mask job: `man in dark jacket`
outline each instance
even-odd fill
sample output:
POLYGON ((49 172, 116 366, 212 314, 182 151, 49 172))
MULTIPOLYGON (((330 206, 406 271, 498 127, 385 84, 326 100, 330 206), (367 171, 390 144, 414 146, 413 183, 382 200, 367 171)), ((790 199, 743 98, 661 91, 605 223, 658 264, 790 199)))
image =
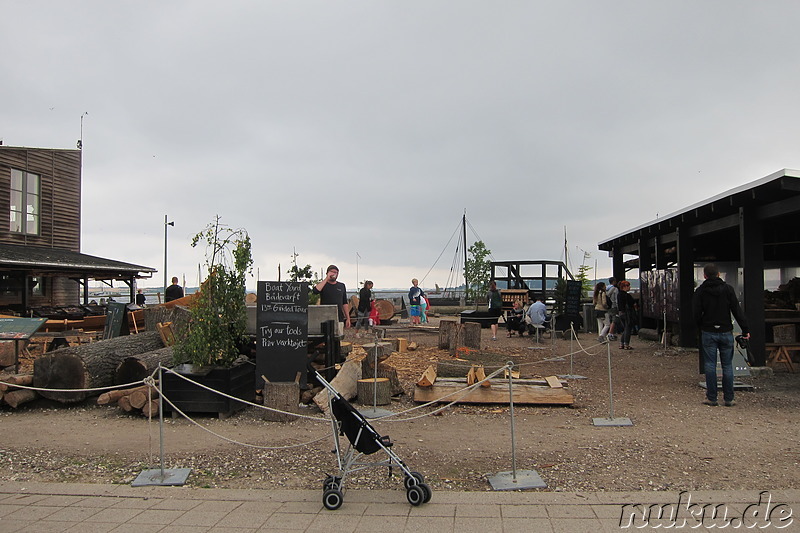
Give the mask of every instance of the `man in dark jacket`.
POLYGON ((696 289, 693 299, 693 316, 700 332, 700 350, 703 357, 706 382, 706 405, 717 406, 717 381, 716 364, 718 351, 722 370, 722 384, 724 405, 728 407, 734 406, 733 343, 731 314, 735 318, 745 338, 750 338, 746 319, 737 299, 734 289, 719 277, 719 270, 713 263, 704 266, 704 282, 696 289))

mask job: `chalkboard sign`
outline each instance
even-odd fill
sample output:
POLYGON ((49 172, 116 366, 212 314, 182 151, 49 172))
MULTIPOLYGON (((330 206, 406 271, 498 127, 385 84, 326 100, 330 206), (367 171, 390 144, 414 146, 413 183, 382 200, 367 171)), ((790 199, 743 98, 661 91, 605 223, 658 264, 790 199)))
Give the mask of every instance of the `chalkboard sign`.
POLYGON ((257 311, 256 315, 257 335, 256 364, 256 382, 263 384, 262 375, 272 382, 285 382, 294 381, 299 371, 301 375, 300 385, 304 388, 306 381, 308 314, 308 288, 306 284, 294 282, 282 282, 260 281, 257 287, 257 311))
POLYGON ((127 313, 127 304, 115 302, 109 302, 107 305, 107 311, 105 324, 102 339, 108 339, 117 337, 123 334, 128 334, 127 323, 126 319, 127 313), (123 332, 123 326, 126 326, 124 330, 123 332))
POLYGON ((567 280, 566 283, 565 306, 565 314, 575 316, 579 315, 581 308, 580 302, 582 290, 582 282, 575 280, 567 280))

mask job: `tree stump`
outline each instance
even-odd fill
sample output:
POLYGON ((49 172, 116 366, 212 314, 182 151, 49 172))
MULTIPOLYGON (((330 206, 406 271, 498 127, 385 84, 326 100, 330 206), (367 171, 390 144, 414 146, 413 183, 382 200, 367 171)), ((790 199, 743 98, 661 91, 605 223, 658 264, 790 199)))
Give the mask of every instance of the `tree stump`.
POLYGON ((465 348, 473 350, 480 350, 481 330, 480 324, 476 323, 465 323, 459 325, 451 331, 449 351, 452 356, 457 356, 460 348, 465 348))
MULTIPOLYGON (((61 348, 37 358, 34 362, 34 386, 38 388, 67 389, 85 389, 107 387, 115 385, 114 378, 117 366, 126 358, 163 348, 161 337, 157 331, 149 331, 138 334, 122 336, 89 344, 61 348)), ((40 395, 46 398, 64 403, 72 403, 81 401, 94 393, 80 391, 75 392, 41 391, 40 395)))
POLYGON ((389 378, 372 378, 360 379, 357 383, 357 392, 358 402, 363 405, 388 405, 391 401, 391 384, 389 378))
MULTIPOLYGON (((264 406, 290 413, 299 413, 299 403, 300 395, 299 382, 269 382, 265 383, 263 391, 264 401, 264 406)), ((289 422, 298 418, 286 413, 268 410, 264 410, 263 419, 267 421, 280 422, 289 422)))
POLYGON ((392 344, 389 342, 380 342, 376 343, 369 343, 362 345, 367 354, 367 358, 373 361, 377 350, 378 360, 379 362, 388 358, 392 352, 392 344))
POLYGON ((451 336, 453 334, 453 330, 458 328, 459 324, 456 320, 441 320, 439 326, 439 333, 438 348, 444 350, 450 350, 451 336))
MULTIPOLYGON (((398 376, 396 368, 384 362, 379 361, 378 365, 377 374, 377 378, 387 378, 390 382, 391 397, 405 393, 398 376)), ((363 378, 375 378, 374 358, 367 357, 362 360, 361 365, 362 369, 361 374, 363 378)))

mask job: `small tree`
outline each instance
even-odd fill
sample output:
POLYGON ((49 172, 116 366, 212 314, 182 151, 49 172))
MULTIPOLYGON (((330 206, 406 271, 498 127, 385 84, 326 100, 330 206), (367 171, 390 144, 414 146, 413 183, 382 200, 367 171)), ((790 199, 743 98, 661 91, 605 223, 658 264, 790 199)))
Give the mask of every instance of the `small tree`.
POLYGON ((176 363, 189 362, 200 366, 207 365, 229 366, 239 357, 241 349, 247 344, 246 329, 247 314, 245 300, 245 287, 246 275, 251 272, 252 263, 251 244, 248 233, 243 229, 233 229, 221 223, 221 217, 217 214, 214 221, 192 239, 192 246, 196 247, 201 240, 206 242, 206 263, 208 276, 202 284, 198 295, 190 306, 190 318, 188 334, 174 348, 176 363))
POLYGON ((479 297, 482 297, 488 290, 491 267, 487 257, 491 254, 491 250, 487 249, 482 241, 479 240, 469 247, 465 266, 466 292, 467 299, 475 300, 479 297))
POLYGON ((317 278, 310 264, 307 264, 302 268, 298 266, 297 259, 299 255, 295 250, 292 255, 292 267, 286 272, 289 276, 289 281, 305 283, 309 289, 309 304, 315 305, 319 301, 320 295, 312 293, 311 289, 323 279, 321 278, 317 278))
POLYGON ((583 261, 578 270, 577 280, 581 282, 582 292, 584 296, 592 293, 594 288, 592 284, 592 280, 590 280, 588 274, 591 269, 589 265, 586 264, 586 260, 591 257, 588 252, 584 251, 583 261))

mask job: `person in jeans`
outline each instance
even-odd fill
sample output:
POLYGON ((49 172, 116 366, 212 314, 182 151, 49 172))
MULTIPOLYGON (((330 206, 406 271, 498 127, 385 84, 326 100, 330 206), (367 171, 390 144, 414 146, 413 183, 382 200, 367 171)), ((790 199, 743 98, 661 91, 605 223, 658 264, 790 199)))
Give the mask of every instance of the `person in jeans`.
POLYGON ((706 386, 706 400, 702 403, 712 406, 718 406, 718 394, 716 366, 718 352, 722 370, 722 384, 724 405, 730 407, 734 405, 733 346, 734 341, 732 333, 733 327, 731 315, 735 318, 742 331, 743 338, 749 339, 749 332, 745 316, 740 306, 734 289, 719 277, 719 269, 713 264, 705 264, 704 269, 704 281, 696 290, 693 297, 693 316, 700 333, 700 350, 703 357, 706 386))

